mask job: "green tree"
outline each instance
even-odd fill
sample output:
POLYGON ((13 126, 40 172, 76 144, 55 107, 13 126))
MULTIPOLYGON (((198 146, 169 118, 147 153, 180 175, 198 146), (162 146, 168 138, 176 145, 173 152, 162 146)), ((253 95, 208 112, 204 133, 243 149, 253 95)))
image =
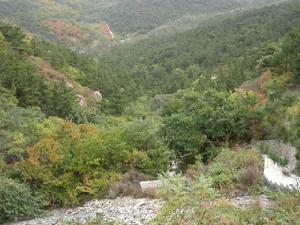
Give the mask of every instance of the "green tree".
POLYGON ((194 162, 196 155, 201 154, 205 155, 204 160, 208 159, 209 154, 206 154, 207 146, 212 145, 222 145, 222 144, 237 140, 245 135, 246 129, 247 109, 246 111, 247 102, 243 102, 243 98, 224 92, 219 92, 215 90, 209 90, 201 94, 196 93, 192 94, 186 93, 181 100, 183 102, 180 108, 172 115, 166 118, 163 126, 161 130, 161 133, 169 147, 176 152, 177 156, 182 157, 186 157, 183 161, 184 164, 194 162))

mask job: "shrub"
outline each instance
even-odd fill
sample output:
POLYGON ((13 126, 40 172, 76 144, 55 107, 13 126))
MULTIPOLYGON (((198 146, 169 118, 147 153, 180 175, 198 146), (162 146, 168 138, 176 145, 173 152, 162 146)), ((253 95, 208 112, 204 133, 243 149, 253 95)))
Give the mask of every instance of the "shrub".
POLYGON ((163 145, 161 145, 154 149, 149 149, 147 152, 147 154, 150 160, 149 165, 149 167, 144 170, 144 172, 151 175, 156 176, 161 173, 165 172, 169 169, 170 161, 171 156, 173 155, 167 147, 163 145))
POLYGON ((110 184, 118 178, 118 175, 125 165, 125 161, 127 154, 127 148, 122 141, 116 138, 115 135, 99 135, 95 127, 88 125, 83 125, 77 126, 69 122, 67 122, 34 145, 27 150, 27 159, 23 162, 16 165, 15 168, 20 172, 22 176, 31 186, 36 191, 44 195, 50 206, 66 206, 75 205, 81 202, 85 198, 102 196, 108 189, 110 184))
POLYGON ((229 189, 234 187, 239 188, 237 187, 247 188, 252 186, 256 184, 260 179, 262 171, 263 165, 260 155, 256 151, 252 150, 243 150, 233 151, 224 149, 215 159, 209 166, 206 175, 212 178, 214 186, 220 189, 229 189))
POLYGON ((137 169, 144 172, 156 175, 161 170, 165 170, 168 163, 168 149, 156 148, 160 152, 150 149, 148 151, 139 151, 128 144, 122 133, 117 129, 111 131, 101 132, 91 125, 76 125, 70 122, 66 122, 27 150, 27 159, 15 165, 16 170, 20 173, 22 178, 36 191, 46 196, 49 206, 70 206, 79 204, 84 200, 93 197, 101 197, 105 195, 109 189, 109 186, 118 179, 121 173, 125 173, 132 169, 137 169))
POLYGON ((127 166, 130 170, 131 169, 146 170, 144 169, 149 168, 150 159, 146 153, 141 151, 135 150, 133 150, 130 154, 129 152, 127 159, 126 158, 127 166))
POLYGON ((128 143, 135 148, 139 150, 145 150, 153 148, 156 144, 157 140, 157 134, 156 136, 157 128, 158 125, 154 120, 150 119, 144 119, 146 120, 139 119, 141 120, 135 120, 128 123, 124 126, 124 135, 128 143))
POLYGON ((244 218, 248 220, 248 224, 257 224, 259 223, 255 223, 260 216, 262 220, 263 219, 264 223, 259 224, 274 224, 287 225, 293 224, 297 225, 300 224, 300 192, 271 192, 272 197, 273 201, 272 205, 266 210, 262 211, 259 216, 258 213, 252 210, 248 211, 243 214, 244 218))
POLYGON ((206 172, 207 168, 207 166, 203 164, 202 160, 201 155, 200 155, 196 157, 196 161, 194 165, 189 166, 185 173, 185 177, 189 180, 193 180, 197 178, 200 175, 204 174, 206 172))
POLYGON ((128 196, 139 197, 143 197, 144 195, 142 192, 140 185, 140 181, 144 181, 151 180, 154 178, 150 176, 139 172, 135 170, 131 170, 121 177, 120 181, 119 181, 111 185, 109 192, 109 196, 110 198, 114 198, 120 196, 128 196))
POLYGON ((0 177, 0 222, 6 220, 16 220, 28 218, 36 216, 41 213, 40 207, 41 208, 40 202, 36 198, 32 196, 30 190, 26 186, 6 177, 0 177))
POLYGON ((218 191, 212 187, 211 179, 201 176, 193 181, 188 186, 184 177, 178 175, 178 176, 169 178, 167 179, 163 179, 163 185, 159 193, 159 194, 166 199, 166 203, 153 223, 153 224, 157 225, 166 224, 199 224, 195 221, 201 221, 201 224, 206 215, 207 210, 210 206, 211 202, 215 200, 219 195, 218 191))
POLYGON ((176 196, 179 196, 180 193, 184 192, 185 189, 186 191, 186 185, 185 178, 181 175, 175 175, 177 176, 169 177, 162 177, 160 178, 162 182, 162 187, 158 190, 157 194, 161 197, 166 200, 170 200, 176 196))
POLYGON ((124 125, 124 139, 132 149, 138 149, 131 152, 128 157, 128 161, 130 161, 129 168, 132 169, 137 169, 141 171, 155 176, 159 173, 167 171, 169 163, 169 159, 171 154, 168 148, 162 142, 157 134, 158 127, 158 123, 153 119, 140 119, 138 120, 134 120, 124 125))
POLYGON ((234 206, 230 200, 221 197, 219 192, 213 186, 211 179, 201 176, 196 179, 189 184, 185 180, 183 176, 178 176, 162 181, 166 181, 161 190, 162 196, 166 199, 166 203, 152 224, 158 225, 169 224, 188 224, 194 225, 198 224, 205 225, 225 225, 223 224, 231 225, 276 224, 284 225, 299 224, 300 212, 300 203, 299 192, 274 195, 272 204, 266 209, 263 208, 257 203, 252 204, 249 208, 243 209, 234 206))
POLYGON ((249 187, 254 185, 257 184, 258 181, 260 176, 259 170, 257 166, 258 165, 250 165, 252 166, 248 166, 241 171, 240 178, 240 184, 245 187, 249 187))

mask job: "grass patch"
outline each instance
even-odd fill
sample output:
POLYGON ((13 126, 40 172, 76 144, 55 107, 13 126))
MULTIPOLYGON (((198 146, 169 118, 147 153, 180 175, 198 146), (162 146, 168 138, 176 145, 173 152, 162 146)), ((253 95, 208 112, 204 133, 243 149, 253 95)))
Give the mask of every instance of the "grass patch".
POLYGON ((267 194, 270 199, 270 205, 265 208, 257 201, 248 207, 243 209, 234 206, 227 194, 221 190, 226 189, 231 189, 232 185, 242 183, 249 186, 256 184, 256 171, 252 171, 254 167, 260 168, 259 154, 255 151, 236 151, 224 150, 212 163, 209 167, 207 172, 189 181, 184 177, 180 175, 173 177, 163 179, 163 186, 159 192, 160 196, 164 198, 166 202, 156 219, 150 224, 159 225, 171 224, 178 225, 184 224, 193 225, 199 224, 204 225, 244 225, 265 224, 296 225, 300 224, 300 192, 290 192, 282 193, 274 192, 268 189, 267 194))

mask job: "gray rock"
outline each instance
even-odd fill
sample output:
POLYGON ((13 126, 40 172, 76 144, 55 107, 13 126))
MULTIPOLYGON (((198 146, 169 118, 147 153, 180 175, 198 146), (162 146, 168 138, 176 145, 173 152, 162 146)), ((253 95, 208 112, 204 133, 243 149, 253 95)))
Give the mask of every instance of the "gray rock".
POLYGON ((94 99, 95 98, 97 99, 95 100, 101 101, 103 98, 102 94, 98 91, 97 91, 93 92, 94 99))
POLYGON ((243 194, 238 196, 232 199, 231 200, 231 201, 233 204, 235 206, 242 209, 246 209, 252 205, 256 203, 259 203, 261 207, 265 209, 271 206, 271 202, 265 195, 255 196, 251 196, 250 194, 246 193, 243 194))
POLYGON ((156 190, 162 186, 162 181, 160 180, 154 180, 152 181, 144 181, 140 182, 140 186, 142 190, 143 193, 155 191, 156 190))
POLYGON ((78 94, 76 94, 77 100, 77 101, 81 107, 87 106, 87 104, 86 100, 82 95, 78 94))

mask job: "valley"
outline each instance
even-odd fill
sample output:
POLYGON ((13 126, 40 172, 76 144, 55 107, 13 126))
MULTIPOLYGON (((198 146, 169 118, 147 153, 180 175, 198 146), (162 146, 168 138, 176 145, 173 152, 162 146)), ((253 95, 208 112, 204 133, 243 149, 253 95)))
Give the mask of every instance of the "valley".
MULTIPOLYGON (((248 1, 243 1, 229 0, 225 2, 217 0, 212 1, 208 4, 203 0, 194 0, 186 2, 182 0, 170 1, 139 1, 133 0, 121 1, 117 0, 113 1, 109 0, 98 1, 92 0, 71 1, 65 0, 2 0, 0 3, 0 21, 17 25, 25 29, 29 33, 40 38, 62 44, 76 51, 93 55, 99 55, 104 51, 110 48, 112 43, 101 33, 107 23, 111 27, 116 36, 115 45, 122 43, 122 40, 132 40, 142 38, 150 32, 162 26, 170 27, 169 22, 191 16, 200 16, 204 18, 216 13, 223 13, 250 8, 257 7, 280 2, 280 0, 248 1)), ((200 24, 202 19, 198 20, 186 21, 188 23, 180 26, 179 31, 191 26, 190 24, 200 24)), ((175 24, 179 28, 180 22, 175 24)))
POLYGON ((300 174, 300 28, 300 4, 299 0, 283 1, 230 0, 226 1, 182 0, 99 0, 0 0, 0 224, 21 225, 119 225, 123 224, 150 225, 172 224, 177 225, 298 225, 300 216, 299 178, 300 174), (155 186, 144 191, 145 181, 155 186))

